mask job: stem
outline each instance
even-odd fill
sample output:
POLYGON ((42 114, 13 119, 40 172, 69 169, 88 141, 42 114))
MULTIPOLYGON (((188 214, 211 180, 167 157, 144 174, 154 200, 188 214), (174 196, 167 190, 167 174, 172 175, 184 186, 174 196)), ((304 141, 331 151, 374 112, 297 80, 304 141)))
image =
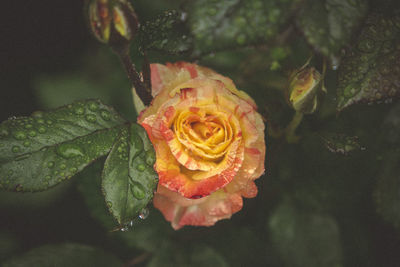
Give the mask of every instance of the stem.
POLYGON ((144 105, 148 106, 151 102, 152 100, 152 96, 148 90, 146 90, 145 86, 141 79, 139 74, 136 69, 129 56, 128 53, 117 53, 120 58, 122 63, 129 78, 137 94, 144 104, 144 105))
POLYGON ((303 116, 303 113, 299 112, 296 112, 292 120, 288 125, 286 128, 286 138, 288 143, 296 143, 299 141, 300 137, 295 134, 295 132, 297 128, 300 124, 302 120, 303 116))

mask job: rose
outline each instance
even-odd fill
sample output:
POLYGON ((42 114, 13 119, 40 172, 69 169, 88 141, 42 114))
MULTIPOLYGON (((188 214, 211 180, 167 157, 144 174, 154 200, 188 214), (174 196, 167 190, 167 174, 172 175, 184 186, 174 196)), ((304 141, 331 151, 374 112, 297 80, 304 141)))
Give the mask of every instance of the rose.
POLYGON ((263 174, 265 153, 264 126, 261 116, 257 113, 255 103, 246 93, 238 90, 230 79, 216 73, 211 69, 188 63, 181 62, 173 64, 151 64, 152 94, 154 98, 150 106, 141 113, 138 119, 139 123, 145 128, 156 151, 155 169, 159 176, 159 182, 153 203, 171 223, 173 228, 178 229, 185 225, 211 226, 221 219, 230 218, 232 214, 240 210, 243 205, 242 197, 251 198, 256 196, 257 190, 254 180, 263 174))

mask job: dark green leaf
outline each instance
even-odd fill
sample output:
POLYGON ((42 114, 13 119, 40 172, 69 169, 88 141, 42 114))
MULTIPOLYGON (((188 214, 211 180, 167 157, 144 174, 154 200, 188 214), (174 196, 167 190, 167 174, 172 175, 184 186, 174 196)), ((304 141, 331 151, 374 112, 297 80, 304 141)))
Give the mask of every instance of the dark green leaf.
POLYGON ((363 27, 355 47, 348 51, 339 69, 339 84, 337 92, 338 98, 338 104, 337 108, 339 111, 353 104, 361 102, 366 103, 371 103, 390 102, 392 99, 400 96, 400 69, 399 65, 400 59, 400 15, 390 17, 376 14, 372 14, 367 19, 363 27))
POLYGON ((47 267, 52 267, 56 266, 61 267, 68 267, 72 266, 76 267, 99 266, 109 267, 110 266, 122 266, 122 262, 112 254, 107 253, 103 250, 85 245, 70 243, 55 245, 47 245, 33 249, 23 255, 7 261, 1 266, 8 267, 34 266, 47 267))
POLYGON ((117 126, 125 122, 113 109, 96 100, 87 100, 74 103, 50 112, 36 112, 29 117, 11 118, 0 125, 0 187, 8 190, 23 191, 37 191, 44 190, 74 175, 96 159, 107 154, 120 130, 117 126))
POLYGON ((335 220, 331 216, 314 213, 306 213, 303 211, 297 210, 290 200, 286 200, 280 204, 270 217, 269 226, 271 237, 279 253, 288 266, 299 267, 305 266, 312 267, 334 267, 343 266, 342 259, 342 251, 340 241, 340 234, 338 226, 335 220))
POLYGON ((307 0, 297 18, 298 25, 303 32, 308 42, 317 50, 326 56, 334 60, 337 57, 340 50, 344 46, 351 40, 352 35, 362 21, 366 14, 368 7, 368 1, 364 0, 324 0, 320 1, 312 0, 307 0))
POLYGON ((295 0, 282 1, 276 0, 263 1, 259 0, 248 0, 244 1, 236 0, 200 0, 196 1, 188 1, 186 9, 188 12, 188 21, 192 32, 195 37, 197 49, 203 52, 208 52, 218 50, 262 43, 269 41, 279 33, 282 25, 286 23, 295 5, 299 1, 295 0))
POLYGON ((144 129, 136 124, 131 124, 123 129, 120 135, 114 144, 112 149, 106 160, 103 172, 103 177, 102 186, 108 208, 113 215, 121 225, 125 225, 137 217, 141 210, 145 208, 151 199, 157 183, 157 175, 153 168, 155 161, 155 153, 153 147, 148 138, 144 129))
POLYGON ((189 266, 194 267, 213 266, 224 267, 228 265, 224 258, 217 252, 212 248, 202 244, 197 244, 193 246, 188 246, 184 247, 169 243, 164 243, 161 247, 153 257, 147 266, 150 267, 156 267, 160 266, 169 267, 184 267, 189 266))
POLYGON ((145 22, 140 28, 139 36, 141 48, 145 49, 163 51, 173 54, 180 54, 189 51, 192 47, 192 38, 184 22, 185 14, 177 11, 168 11, 153 20, 145 22))
POLYGON ((349 136, 344 134, 332 133, 329 133, 321 135, 321 139, 322 139, 326 148, 330 151, 334 153, 338 153, 340 154, 347 155, 352 152, 359 150, 364 150, 365 148, 361 146, 358 140, 358 136, 349 136))

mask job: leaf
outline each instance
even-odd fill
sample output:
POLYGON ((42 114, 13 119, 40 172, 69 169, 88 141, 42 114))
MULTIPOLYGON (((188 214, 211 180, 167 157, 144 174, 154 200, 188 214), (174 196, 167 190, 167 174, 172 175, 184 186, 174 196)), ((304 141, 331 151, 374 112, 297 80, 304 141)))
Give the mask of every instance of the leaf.
POLYGON ((12 118, 0 124, 0 188, 18 191, 37 191, 44 190, 55 185, 64 180, 71 177, 96 159, 107 154, 120 130, 117 126, 124 123, 123 119, 111 108, 96 100, 87 100, 74 103, 49 112, 35 112, 29 117, 12 118))
POLYGON ((306 213, 296 209, 289 199, 285 199, 277 208, 270 217, 269 228, 272 240, 275 245, 277 250, 285 262, 287 266, 332 267, 343 266, 342 259, 342 251, 340 241, 340 234, 338 226, 336 222, 331 216, 314 213, 306 213))
POLYGON ((120 135, 114 144, 112 149, 105 162, 103 173, 102 187, 106 202, 109 209, 119 224, 124 225, 132 221, 147 205, 151 199, 157 183, 157 175, 153 168, 155 161, 155 153, 152 145, 148 139, 145 130, 137 124, 131 124, 123 129, 120 135))
POLYGON ((137 115, 139 115, 141 111, 145 109, 146 106, 145 106, 143 102, 137 94, 135 89, 133 88, 132 87, 133 102, 135 110, 137 115))
POLYGON ((153 20, 145 22, 140 28, 139 37, 141 47, 142 45, 142 50, 154 50, 167 52, 171 54, 179 54, 187 52, 192 49, 192 38, 184 22, 186 14, 173 10, 164 13, 153 20))
POLYGON ((160 266, 171 267, 184 267, 189 266, 193 267, 214 266, 224 267, 228 265, 224 258, 216 251, 214 249, 203 244, 196 244, 193 246, 185 246, 185 247, 170 243, 164 242, 161 247, 155 254, 151 260, 146 267, 156 267, 160 266))
POLYGON ((324 1, 307 0, 300 12, 297 18, 297 23, 309 43, 317 50, 332 60, 336 60, 340 51, 351 39, 353 33, 357 29, 364 18, 368 9, 368 1, 364 0, 322 0, 324 1))
POLYGON ((7 261, 3 263, 2 267, 32 266, 51 267, 55 266, 62 267, 75 266, 75 267, 98 266, 102 266, 106 267, 111 266, 122 266, 122 262, 112 254, 106 252, 101 249, 92 247, 86 245, 70 243, 64 243, 66 244, 51 245, 47 245, 33 249, 23 255, 7 261))
POLYGON ((352 152, 361 150, 365 150, 365 147, 362 147, 360 144, 357 136, 349 136, 344 134, 334 133, 328 133, 320 136, 326 148, 333 153, 337 153, 345 155, 347 155, 352 152))
POLYGON ((347 52, 339 69, 339 83, 337 91, 338 101, 337 109, 340 111, 349 106, 356 103, 374 103, 389 102, 400 96, 400 67, 398 66, 400 61, 400 15, 390 16, 384 16, 380 14, 372 14, 367 19, 355 46, 347 52))
POLYGON ((240 47, 262 43, 269 41, 278 34, 282 27, 287 21, 296 5, 300 1, 294 0, 283 1, 273 0, 266 1, 256 0, 248 0, 244 1, 236 0, 200 0, 196 1, 187 1, 188 22, 195 39, 197 49, 203 52, 208 52, 230 48, 240 47))

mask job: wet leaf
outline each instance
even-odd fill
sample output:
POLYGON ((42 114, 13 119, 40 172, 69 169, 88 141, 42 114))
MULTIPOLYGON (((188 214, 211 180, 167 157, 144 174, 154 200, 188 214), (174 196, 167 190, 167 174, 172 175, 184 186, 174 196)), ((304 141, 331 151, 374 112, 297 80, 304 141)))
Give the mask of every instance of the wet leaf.
POLYGON ((192 38, 184 21, 186 17, 186 14, 173 10, 164 13, 153 20, 147 21, 140 27, 139 38, 142 49, 150 50, 154 50, 166 52, 173 54, 179 54, 190 51, 192 47, 192 38))
POLYGON ((338 153, 340 154, 347 155, 352 152, 357 151, 364 150, 365 148, 360 145, 359 141, 357 136, 349 136, 344 134, 334 133, 328 133, 320 136, 326 148, 330 151, 334 153, 338 153))
POLYGON ((1 265, 5 267, 32 266, 50 267, 57 266, 61 267, 74 266, 78 267, 95 266, 122 266, 122 262, 117 257, 98 248, 80 244, 68 243, 63 244, 53 245, 47 245, 33 249, 28 252, 13 259, 6 261, 1 265))
POLYGON ((343 266, 342 259, 342 250, 340 242, 340 234, 338 226, 336 222, 331 216, 315 213, 308 213, 298 210, 290 200, 284 200, 277 208, 270 217, 269 226, 269 230, 273 241, 277 250, 286 264, 286 266, 333 267, 343 266))
POLYGON ((297 18, 297 23, 307 40, 313 47, 324 55, 335 61, 340 51, 351 39, 353 33, 357 30, 365 16, 368 9, 368 1, 364 0, 322 0, 324 1, 307 0, 297 18))
POLYGON ((136 124, 131 124, 123 129, 121 134, 115 142, 111 151, 106 160, 104 167, 102 185, 103 191, 108 208, 120 225, 123 226, 128 223, 137 218, 138 214, 147 206, 153 195, 157 182, 157 175, 153 167, 155 160, 155 152, 143 128, 136 124))
POLYGON ((112 146, 113 141, 119 132, 118 125, 124 123, 123 119, 111 108, 96 100, 87 100, 74 103, 49 112, 35 112, 29 117, 11 118, 0 125, 0 188, 17 191, 41 191, 53 186, 66 179, 71 177, 96 159, 107 154, 112 146))
POLYGON ((190 27, 195 39, 197 49, 201 52, 208 52, 230 48, 241 47, 249 45, 264 43, 271 40, 277 35, 290 16, 298 0, 283 1, 273 0, 268 1, 254 0, 241 1, 239 0, 225 0, 221 1, 215 0, 200 0, 198 1, 187 1, 186 9, 188 13, 188 20, 190 27))
POLYGON ((398 98, 400 94, 400 15, 390 16, 385 16, 377 14, 372 14, 366 20, 363 26, 361 34, 358 39, 356 45, 351 49, 347 51, 342 64, 339 69, 339 85, 337 90, 338 102, 337 109, 340 111, 349 106, 356 103, 372 103, 391 102, 393 98, 398 98))

